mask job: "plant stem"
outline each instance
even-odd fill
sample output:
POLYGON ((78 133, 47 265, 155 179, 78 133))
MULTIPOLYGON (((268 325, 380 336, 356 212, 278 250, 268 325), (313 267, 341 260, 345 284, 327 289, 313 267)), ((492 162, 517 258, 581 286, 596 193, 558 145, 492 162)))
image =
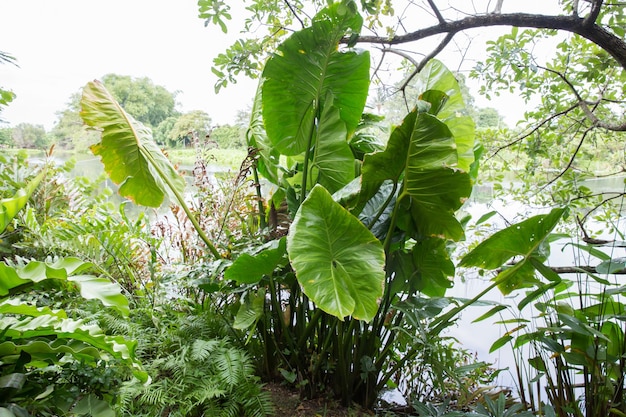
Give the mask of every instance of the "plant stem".
POLYGON ((152 156, 150 152, 139 146, 140 151, 144 157, 150 161, 153 167, 157 172, 162 180, 166 183, 178 201, 179 204, 183 209, 200 237, 207 246, 209 250, 216 259, 221 259, 221 255, 205 233, 199 223, 186 204, 183 197, 169 179, 160 168, 152 156))
POLYGON ((265 209, 263 204, 261 188, 259 181, 259 177, 257 169, 257 160, 255 159, 251 167, 253 175, 256 194, 257 194, 257 201, 259 213, 259 226, 261 230, 266 229, 267 225, 265 217, 265 209))
MULTIPOLYGON (((306 192, 307 188, 309 159, 311 151, 315 130, 316 122, 319 118, 319 108, 316 108, 315 112, 316 114, 316 118, 312 124, 309 133, 308 141, 304 157, 304 162, 302 175, 301 190, 299 205, 302 204, 306 197, 306 192)), ((317 103, 311 104, 317 107, 317 103)))

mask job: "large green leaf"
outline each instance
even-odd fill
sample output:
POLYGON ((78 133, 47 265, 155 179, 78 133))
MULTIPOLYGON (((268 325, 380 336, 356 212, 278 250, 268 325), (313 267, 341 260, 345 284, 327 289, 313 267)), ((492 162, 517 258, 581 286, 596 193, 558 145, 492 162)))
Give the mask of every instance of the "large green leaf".
POLYGON ((267 137, 263 123, 262 108, 262 87, 263 79, 261 79, 255 96, 251 114, 250 126, 246 134, 248 146, 255 148, 258 152, 256 160, 257 162, 257 168, 260 174, 272 183, 278 185, 280 184, 279 169, 279 159, 280 155, 278 151, 272 147, 271 143, 267 137))
POLYGON ((240 254, 234 262, 225 270, 224 277, 228 280, 234 280, 239 283, 252 284, 257 283, 262 279, 264 275, 270 275, 281 262, 286 252, 285 238, 274 240, 264 245, 252 254, 244 253, 240 254))
POLYGON ((468 172, 471 164, 474 162, 474 144, 475 126, 473 120, 467 115, 467 111, 457 79, 454 75, 444 64, 437 60, 432 59, 428 63, 417 76, 417 80, 416 87, 418 91, 424 93, 430 90, 435 90, 440 91, 446 94, 447 98, 441 107, 436 111, 436 116, 445 123, 452 133, 457 146, 458 158, 458 167, 468 172))
POLYGON ((384 281, 384 253, 381 244, 359 220, 333 200, 330 194, 321 185, 316 185, 301 206, 295 217, 288 236, 287 250, 298 280, 305 294, 324 311, 341 319, 350 315, 358 319, 369 321, 374 317, 378 308, 378 299, 382 296, 384 281))
POLYGON ((137 342, 127 340, 120 336, 107 336, 96 324, 88 324, 80 320, 75 320, 49 315, 43 315, 36 317, 18 317, 4 316, 0 317, 0 327, 11 341, 0 344, 0 357, 5 358, 14 355, 18 355, 22 351, 42 356, 66 353, 73 355, 79 360, 93 360, 102 357, 103 352, 113 357, 123 361, 133 368, 134 375, 142 381, 146 381, 150 378, 141 368, 140 363, 136 360, 135 353, 137 342), (43 338, 39 341, 33 339, 37 338, 43 338))
POLYGON ((541 267, 546 258, 546 254, 541 251, 542 246, 547 237, 557 224, 565 212, 565 208, 556 208, 546 214, 535 216, 499 231, 481 243, 461 259, 459 266, 464 267, 478 267, 488 269, 495 269, 503 267, 510 260, 515 257, 519 257, 514 266, 504 268, 494 279, 503 293, 507 294, 516 289, 531 286, 538 282, 535 278, 536 267, 541 267))
POLYGON ((86 263, 79 259, 71 258, 62 258, 52 262, 31 261, 23 266, 10 266, 4 263, 0 263, 0 298, 8 295, 21 286, 31 283, 35 283, 50 279, 56 279, 74 282, 80 290, 84 299, 97 299, 105 305, 115 308, 123 314, 128 316, 129 306, 127 298, 121 292, 121 287, 107 279, 88 275, 77 275, 91 267, 91 263, 86 263))
POLYGON ((431 297, 442 297, 453 284, 450 278, 454 276, 455 268, 451 260, 444 239, 430 238, 416 243, 410 250, 392 252, 391 261, 388 265, 388 269, 393 271, 394 276, 391 282, 391 293, 396 294, 402 293, 411 295, 420 292, 431 297))
POLYGON ((463 236, 463 229, 455 216, 455 212, 471 194, 471 180, 469 174, 456 167, 457 158, 455 141, 446 125, 433 115, 414 109, 404 120, 402 124, 393 131, 385 151, 365 156, 362 171, 362 202, 369 200, 377 191, 384 180, 391 180, 397 183, 404 177, 404 187, 399 199, 405 209, 400 211, 399 225, 410 233, 425 236, 439 235, 457 240, 463 236))
POLYGON ((0 200, 0 233, 2 233, 21 209, 26 205, 30 197, 45 175, 45 171, 43 171, 32 180, 23 188, 18 190, 14 196, 10 198, 0 200))
POLYGON ((338 51, 338 43, 348 30, 358 31, 363 21, 353 8, 341 3, 335 3, 320 12, 314 19, 311 26, 295 33, 281 44, 277 52, 268 60, 263 73, 264 80, 262 90, 263 116, 268 137, 278 151, 285 155, 297 155, 309 149, 315 121, 319 116, 328 93, 333 94, 335 106, 339 109, 341 119, 345 124, 348 134, 352 134, 358 125, 368 93, 370 60, 368 52, 351 50, 338 51))
POLYGON ((328 99, 320 117, 318 134, 313 161, 313 181, 322 185, 331 193, 337 191, 354 179, 355 175, 355 170, 354 157, 350 147, 346 139, 347 134, 345 124, 340 118, 340 114, 339 109, 332 105, 332 101, 328 99))
POLYGON ((153 140, 150 130, 127 113, 122 108, 98 80, 87 84, 83 90, 80 115, 85 123, 102 131, 102 141, 90 147, 93 153, 101 157, 105 170, 115 184, 120 184, 119 193, 137 204, 152 207, 160 207, 170 189, 182 195, 185 187, 184 179, 180 176, 153 140))

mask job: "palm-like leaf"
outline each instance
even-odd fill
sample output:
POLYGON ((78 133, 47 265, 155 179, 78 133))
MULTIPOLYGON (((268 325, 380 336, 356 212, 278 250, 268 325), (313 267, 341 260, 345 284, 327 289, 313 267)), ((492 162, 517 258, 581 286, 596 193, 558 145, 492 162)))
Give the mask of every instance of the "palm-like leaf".
POLYGON ((92 152, 101 157, 106 171, 116 184, 120 184, 119 193, 140 205, 159 208, 170 189, 181 194, 184 192, 185 182, 154 142, 150 130, 127 113, 122 108, 98 80, 87 84, 83 90, 80 115, 87 125, 101 129, 102 133, 102 141, 91 147, 92 152))

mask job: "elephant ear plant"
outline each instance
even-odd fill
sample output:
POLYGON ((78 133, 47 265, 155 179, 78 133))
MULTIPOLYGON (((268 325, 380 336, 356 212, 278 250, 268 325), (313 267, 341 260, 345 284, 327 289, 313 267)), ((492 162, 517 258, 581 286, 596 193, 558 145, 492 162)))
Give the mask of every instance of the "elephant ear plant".
MULTIPOLYGON (((418 75, 422 96, 400 126, 393 130, 384 149, 379 138, 360 134, 358 130, 375 118, 363 113, 369 89, 370 58, 368 52, 339 44, 358 35, 363 21, 353 1, 345 0, 322 9, 307 27, 285 40, 266 63, 253 107, 248 142, 256 151, 254 175, 273 184, 271 195, 260 195, 260 214, 270 227, 256 241, 266 241, 232 254, 232 259, 224 259, 186 207, 181 180, 152 141, 149 131, 125 113, 99 82, 88 83, 83 92, 81 117, 89 125, 102 129, 102 142, 91 148, 103 161, 113 180, 121 184, 120 192, 140 204, 159 205, 167 193, 183 207, 220 267, 203 288, 231 288, 228 299, 237 312, 233 327, 249 332, 248 342, 258 346, 260 372, 267 378, 283 378, 297 385, 309 397, 328 390, 348 404, 354 401, 371 408, 384 388, 428 347, 422 341, 439 336, 429 324, 448 304, 445 294, 455 270, 450 257, 451 243, 465 236, 456 213, 471 192, 474 167, 474 124, 467 116, 456 79, 440 62, 433 60, 418 75), (271 217, 284 208, 290 215, 282 234, 271 217), (418 332, 430 334, 418 342, 418 332)), ((440 321, 437 332, 454 320, 440 321)))
MULTIPOLYGON (((60 258, 53 261, 20 260, 16 263, 0 262, 0 416, 28 416, 28 410, 52 410, 76 415, 113 416, 114 412, 110 405, 113 401, 112 397, 100 398, 92 393, 75 393, 69 398, 66 394, 62 382, 52 381, 42 385, 38 375, 73 362, 86 367, 98 367, 101 363, 113 360, 126 364, 140 380, 146 381, 147 377, 134 356, 135 343, 120 337, 107 335, 96 325, 69 318, 65 310, 36 305, 29 293, 44 281, 64 282, 77 287, 83 299, 94 299, 127 317, 129 310, 128 301, 121 293, 121 287, 106 278, 86 274, 93 266, 76 258, 60 258)), ((44 170, 12 197, 0 201, 0 236, 18 214, 27 204, 30 197, 46 174, 44 170)))
POLYGON ((300 386, 305 394, 314 395, 320 390, 331 390, 347 404, 354 400, 370 408, 379 394, 425 347, 413 339, 422 325, 446 307, 445 290, 451 286, 454 267, 449 255, 450 242, 463 238, 464 231, 455 214, 471 192, 474 161, 474 124, 466 113, 457 80, 440 62, 433 60, 418 74, 422 98, 391 135, 384 150, 375 139, 365 144, 369 152, 362 152, 365 136, 356 136, 358 125, 372 118, 363 113, 368 90, 370 61, 367 52, 339 44, 359 32, 362 21, 353 2, 332 3, 314 18, 311 26, 291 35, 267 62, 255 102, 248 143, 258 149, 258 172, 276 186, 274 194, 262 197, 273 207, 287 206, 293 216, 283 256, 278 256, 282 244, 266 246, 236 258, 224 277, 246 286, 258 285, 241 299, 239 327, 255 331, 263 348, 264 371, 268 377, 280 375, 300 386), (259 275, 255 266, 272 258, 276 262, 259 275))

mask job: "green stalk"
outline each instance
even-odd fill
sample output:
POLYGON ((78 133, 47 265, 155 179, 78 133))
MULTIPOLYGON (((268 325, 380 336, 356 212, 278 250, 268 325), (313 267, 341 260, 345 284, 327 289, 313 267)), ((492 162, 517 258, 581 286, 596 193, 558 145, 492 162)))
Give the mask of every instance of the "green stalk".
POLYGON ((200 237, 207 246, 215 259, 221 259, 221 255, 205 233, 199 223, 186 204, 183 197, 169 179, 160 168, 152 156, 150 152, 139 146, 139 149, 143 156, 151 162, 152 166, 157 172, 162 180, 166 183, 177 199, 179 204, 183 209, 200 237))
POLYGON ((257 198, 257 201, 259 213, 259 225, 261 230, 266 228, 267 224, 265 218, 265 210, 262 199, 261 186, 260 187, 259 177, 257 169, 257 160, 255 159, 252 165, 252 170, 257 198))
POLYGON ((463 304, 451 310, 447 313, 438 317, 430 324, 435 326, 432 331, 437 334, 442 330, 449 325, 449 320, 456 315, 466 308, 470 306, 479 300, 490 291, 498 285, 501 281, 495 281, 495 282, 477 295, 473 298, 467 301, 463 304))
POLYGON ((306 326, 299 339, 298 340, 298 350, 302 350, 307 340, 315 328, 316 325, 322 315, 322 310, 318 308, 313 315, 306 326))
MULTIPOLYGON (((305 153, 303 169, 303 173, 301 185, 300 205, 303 203, 306 197, 306 192, 307 188, 309 159, 315 131, 316 122, 313 122, 309 133, 309 137, 305 153)), ((319 120, 319 108, 316 108, 316 121, 319 120)))

